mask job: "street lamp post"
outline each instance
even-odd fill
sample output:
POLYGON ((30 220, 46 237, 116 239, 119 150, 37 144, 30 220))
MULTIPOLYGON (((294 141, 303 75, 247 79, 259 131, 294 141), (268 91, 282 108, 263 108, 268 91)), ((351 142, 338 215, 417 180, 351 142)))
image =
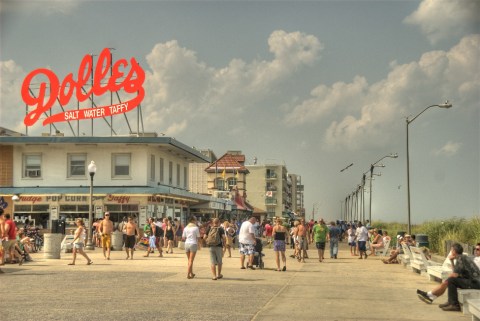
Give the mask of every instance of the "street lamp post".
POLYGON ((88 170, 90 177, 90 187, 89 208, 89 214, 88 235, 87 233, 88 237, 87 243, 85 248, 88 250, 94 250, 94 246, 92 242, 92 225, 93 215, 92 211, 93 193, 93 179, 97 168, 95 162, 92 160, 90 164, 88 166, 88 170))
POLYGON ((411 234, 411 214, 410 191, 410 183, 409 160, 409 124, 411 123, 428 109, 434 107, 444 108, 447 109, 452 107, 452 104, 447 101, 443 104, 437 104, 431 105, 427 107, 422 111, 412 118, 410 119, 408 115, 406 118, 406 148, 407 170, 407 201, 408 223, 408 234, 411 234))
MULTIPOLYGON (((379 162, 386 158, 398 158, 398 154, 396 153, 392 153, 388 155, 386 155, 384 156, 375 162, 371 164, 370 171, 370 176, 372 179, 374 174, 373 172, 375 167, 385 167, 385 165, 381 164, 379 164, 379 162)), ((369 221, 371 224, 372 220, 372 180, 370 180, 370 193, 369 198, 370 196, 369 203, 369 210, 370 208, 369 215, 369 221)), ((378 175, 376 176, 381 176, 379 175, 378 175)))

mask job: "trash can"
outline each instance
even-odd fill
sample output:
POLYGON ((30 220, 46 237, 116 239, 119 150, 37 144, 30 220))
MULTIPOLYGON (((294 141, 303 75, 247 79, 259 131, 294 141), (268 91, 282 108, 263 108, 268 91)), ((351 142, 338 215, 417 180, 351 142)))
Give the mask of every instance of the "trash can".
POLYGON ((119 231, 114 231, 112 234, 112 247, 114 251, 121 251, 123 247, 123 233, 119 231))
POLYGON ((429 248, 429 246, 428 235, 422 234, 417 234, 415 238, 417 248, 418 247, 425 247, 429 248))
POLYGON ((64 225, 66 225, 64 220, 52 220, 52 226, 51 231, 52 233, 56 233, 65 234, 65 230, 66 226, 64 225))
POLYGON ((61 247, 61 246, 63 235, 59 233, 45 233, 44 236, 44 258, 47 259, 60 259, 61 247))

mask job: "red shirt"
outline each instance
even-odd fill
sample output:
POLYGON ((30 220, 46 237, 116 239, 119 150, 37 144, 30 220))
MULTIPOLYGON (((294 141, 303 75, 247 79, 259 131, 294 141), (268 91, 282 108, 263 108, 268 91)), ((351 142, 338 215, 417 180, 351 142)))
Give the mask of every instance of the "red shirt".
POLYGON ((273 229, 271 225, 267 224, 265 226, 265 235, 268 236, 272 236, 272 233, 273 229))
POLYGON ((16 225, 14 221, 10 219, 8 220, 6 220, 5 223, 7 225, 9 225, 8 238, 10 240, 16 240, 16 225))

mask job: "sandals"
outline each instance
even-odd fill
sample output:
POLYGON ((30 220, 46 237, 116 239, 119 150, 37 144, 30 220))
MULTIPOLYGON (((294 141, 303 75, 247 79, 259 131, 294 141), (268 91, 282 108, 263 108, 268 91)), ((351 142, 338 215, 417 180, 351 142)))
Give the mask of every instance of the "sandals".
POLYGON ((285 265, 282 269, 282 271, 286 271, 286 267, 285 265))
POLYGON ((222 273, 221 275, 220 273, 217 277, 217 279, 222 279, 223 277, 222 273))
POLYGON ((91 261, 87 262, 87 265, 90 265, 94 262, 90 260, 91 261))
POLYGON ((75 265, 75 263, 68 263, 68 265, 75 265))

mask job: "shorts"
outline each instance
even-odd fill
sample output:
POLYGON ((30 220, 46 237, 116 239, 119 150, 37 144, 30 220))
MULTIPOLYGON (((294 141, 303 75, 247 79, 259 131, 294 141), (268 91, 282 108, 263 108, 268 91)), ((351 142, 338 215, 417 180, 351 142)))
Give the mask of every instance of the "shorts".
POLYGON ((273 245, 274 245, 273 250, 279 252, 285 252, 286 248, 285 243, 285 241, 281 240, 274 240, 273 245))
POLYGON ((155 248, 156 246, 156 237, 154 236, 150 236, 149 239, 149 247, 151 248, 155 248))
POLYGON ((110 248, 111 246, 111 235, 109 234, 103 234, 102 237, 102 247, 105 248, 110 248))
POLYGON ((325 250, 325 247, 326 243, 324 242, 316 242, 316 248, 320 250, 325 250))
POLYGON ((135 247, 136 239, 135 235, 126 235, 125 244, 125 248, 133 249, 135 247))
POLYGON ((82 250, 84 247, 84 243, 73 243, 75 249, 77 249, 82 250))
POLYGON ((9 241, 4 241, 2 242, 5 253, 9 252, 10 251, 15 247, 16 241, 17 240, 7 240, 9 241))
POLYGON ((298 248, 301 250, 307 250, 307 244, 306 239, 307 238, 299 236, 301 237, 298 237, 298 248))
POLYGON ((253 255, 255 251, 255 247, 254 244, 251 244, 239 243, 239 251, 241 255, 253 255))
POLYGON ((220 265, 222 264, 222 260, 223 252, 222 247, 217 246, 213 246, 209 248, 211 265, 220 265))
POLYGON ((358 241, 358 245, 359 251, 365 252, 366 250, 366 241, 358 241))
POLYGON ((352 247, 356 246, 356 242, 354 241, 348 243, 349 246, 354 246, 352 247))
POLYGON ((198 248, 198 245, 194 243, 187 243, 183 246, 185 246, 185 251, 186 253, 191 252, 197 252, 198 248))

